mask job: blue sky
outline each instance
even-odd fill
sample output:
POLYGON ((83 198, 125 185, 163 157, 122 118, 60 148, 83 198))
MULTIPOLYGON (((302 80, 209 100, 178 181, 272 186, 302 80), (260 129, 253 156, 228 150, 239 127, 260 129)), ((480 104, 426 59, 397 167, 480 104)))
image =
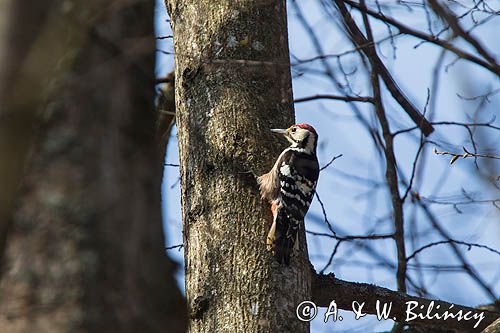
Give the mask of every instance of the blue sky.
MULTIPOLYGON (((325 205, 328 216, 338 234, 367 234, 374 231, 379 234, 394 230, 389 216, 391 208, 387 190, 383 185, 374 188, 373 184, 384 180, 384 167, 368 133, 357 121, 349 105, 342 102, 322 101, 296 104, 296 122, 305 122, 315 126, 320 136, 319 161, 324 166, 333 156, 344 154, 331 166, 322 172, 317 190, 325 205)), ((424 171, 417 181, 419 194, 425 198, 441 201, 459 201, 461 191, 471 194, 479 200, 500 198, 500 191, 486 184, 478 174, 486 169, 500 176, 500 163, 495 163, 489 170, 481 160, 479 172, 471 160, 460 160, 450 166, 448 157, 433 154, 432 149, 460 152, 463 146, 470 147, 465 129, 454 126, 438 126, 430 138, 437 144, 430 144, 422 153, 425 163, 424 171)), ((474 119, 485 121, 499 115, 500 97, 496 94, 482 113, 474 114, 478 101, 465 101, 456 94, 471 97, 500 86, 498 78, 475 65, 461 61, 453 63, 454 59, 449 53, 444 59, 444 64, 450 66, 439 71, 440 84, 431 116, 432 121, 470 122, 474 119)), ((436 74, 433 69, 441 51, 431 44, 418 45, 420 41, 407 37, 397 37, 395 50, 387 40, 378 50, 402 89, 420 109, 424 108, 428 92, 436 74)), ((487 245, 500 250, 500 211, 490 203, 459 205, 458 210, 449 205, 430 204, 431 209, 442 225, 455 239, 487 245)), ((376 265, 376 261, 365 251, 347 243, 341 245, 333 263, 333 270, 337 277, 347 280, 372 283, 396 290, 395 272, 376 265)), ((475 306, 489 301, 487 295, 465 274, 450 269, 436 274, 428 270, 421 277, 431 294, 441 299, 461 304, 475 306)), ((325 54, 336 54, 352 49, 336 22, 330 18, 316 0, 299 1, 305 17, 320 37, 325 54)), ((180 244, 182 233, 178 173, 177 168, 167 167, 162 187, 163 211, 167 246, 180 244)), ((474 265, 488 283, 500 294, 500 257, 482 249, 461 248, 467 260, 474 265)), ((297 20, 294 9, 288 4, 290 53, 301 59, 313 57, 316 53, 306 32, 297 20)), ((407 253, 421 246, 440 239, 432 230, 421 212, 408 203, 405 207, 406 228, 422 235, 414 244, 407 243, 407 253)), ((295 98, 320 94, 339 94, 335 86, 323 78, 307 73, 292 80, 295 98)), ((325 324, 315 319, 312 332, 323 332, 333 327, 350 332, 387 329, 392 323, 380 324, 373 318, 354 321, 351 313, 344 313, 344 322, 325 324)), ((395 142, 399 168, 408 179, 418 147, 418 137, 416 133, 396 137, 395 142)), ((308 235, 310 258, 318 271, 324 267, 336 241, 308 235)), ((458 264, 448 246, 441 244, 423 252, 418 257, 419 261, 429 265, 458 264)), ((495 30, 500 31, 500 17, 473 31, 492 53, 499 55, 500 45, 496 41, 495 30)), ((411 121, 386 93, 387 109, 392 128, 412 127, 411 121)), ((306 220, 306 230, 327 232, 320 205, 315 200, 306 220)), ((403 19, 406 24, 425 31, 427 26, 423 12, 394 11, 393 15, 403 19)), ((396 252, 393 240, 376 240, 369 243, 379 253, 395 263, 396 252)), ((171 35, 163 2, 159 1, 157 7, 157 36, 171 35)), ((354 92, 369 96, 366 79, 360 70, 350 78, 354 92)), ((500 131, 486 130, 484 136, 491 153, 500 154, 500 131)), ((157 54, 157 76, 163 76, 173 68, 173 57, 157 54)), ((177 142, 174 134, 169 144, 166 160, 169 164, 178 162, 177 142)), ((342 64, 347 71, 354 70, 360 59, 355 56, 341 57, 342 64)), ((387 36, 387 27, 372 20, 376 40, 387 36)), ((173 51, 171 40, 159 41, 158 49, 173 51)), ((183 259, 182 251, 172 250, 167 253, 180 264, 183 259)), ((371 110, 365 105, 358 105, 362 113, 371 121, 371 110)), ((180 287, 183 288, 183 273, 181 269, 177 274, 180 287)), ((313 63, 312 68, 321 69, 320 63, 313 63)), ((338 63, 333 58, 330 62, 334 68, 338 63)), ((414 271, 410 270, 410 275, 418 281, 414 271)), ((469 49, 464 43, 457 43, 462 47, 469 49)), ((498 118, 494 125, 500 126, 498 118)), ((326 271, 332 271, 332 265, 326 271)))

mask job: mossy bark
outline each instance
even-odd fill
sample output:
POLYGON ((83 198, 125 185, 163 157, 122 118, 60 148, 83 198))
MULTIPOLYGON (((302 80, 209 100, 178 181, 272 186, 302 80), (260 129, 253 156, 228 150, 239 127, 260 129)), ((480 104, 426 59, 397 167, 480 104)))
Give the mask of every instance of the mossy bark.
POLYGON ((166 0, 174 35, 176 86, 176 105, 181 177, 187 300, 191 318, 189 332, 308 332, 309 326, 295 318, 296 306, 302 301, 310 298, 310 276, 303 230, 301 236, 301 250, 298 256, 293 258, 290 267, 278 265, 265 246, 265 239, 271 220, 270 205, 260 200, 257 185, 250 171, 260 174, 268 171, 286 144, 283 139, 273 135, 268 129, 287 127, 293 123, 293 112, 285 1, 258 1, 166 0))

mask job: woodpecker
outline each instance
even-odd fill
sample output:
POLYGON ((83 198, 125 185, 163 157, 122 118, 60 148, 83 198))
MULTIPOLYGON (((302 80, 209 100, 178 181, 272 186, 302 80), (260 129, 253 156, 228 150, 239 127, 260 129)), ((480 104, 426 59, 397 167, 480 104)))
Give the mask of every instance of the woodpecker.
POLYGON ((283 134, 291 145, 280 154, 271 171, 257 178, 260 188, 261 197, 271 203, 271 209, 273 217, 273 222, 267 237, 267 247, 273 254, 279 263, 289 265, 291 253, 294 247, 298 247, 298 231, 304 222, 304 218, 308 210, 314 195, 319 174, 319 166, 316 153, 318 135, 314 128, 307 124, 298 124, 285 129, 271 129, 272 132, 283 134))

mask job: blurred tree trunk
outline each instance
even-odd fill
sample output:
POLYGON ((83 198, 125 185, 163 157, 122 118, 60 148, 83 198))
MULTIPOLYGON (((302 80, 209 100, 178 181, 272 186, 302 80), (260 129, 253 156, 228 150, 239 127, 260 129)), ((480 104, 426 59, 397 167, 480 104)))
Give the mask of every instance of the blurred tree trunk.
POLYGON ((285 145, 285 140, 272 134, 269 129, 293 124, 293 113, 285 1, 228 0, 215 2, 211 0, 166 0, 173 30, 176 61, 176 108, 180 157, 186 279, 186 294, 190 316, 189 332, 308 332, 309 325, 295 318, 296 306, 302 301, 310 298, 310 272, 303 232, 302 234, 300 258, 294 257, 290 267, 280 266, 265 248, 265 240, 271 221, 270 206, 260 200, 256 183, 249 170, 260 174, 268 171, 285 145))
POLYGON ((0 59, 10 61, 0 67, 1 127, 0 139, 2 180, 11 180, 11 185, 1 195, 12 204, 23 168, 25 173, 13 215, 6 204, 0 211, 3 245, 1 250, 2 270, 0 285, 0 332, 180 332, 184 330, 185 307, 174 279, 175 265, 165 256, 160 211, 160 193, 161 173, 158 150, 154 140, 154 76, 153 2, 137 1, 89 1, 85 2, 47 1, 40 5, 27 1, 12 2, 0 0, 0 8, 10 11, 1 15, 11 20, 1 23, 0 59), (30 143, 33 143, 26 167, 24 163, 30 143))
MULTIPOLYGON (((53 1, 49 0, 28 4, 27 1, 0 0, 0 157, 0 183, 2 187, 0 191, 0 275, 1 273, 1 260, 5 246, 6 235, 11 222, 10 216, 14 207, 15 199, 22 174, 23 166, 33 135, 32 124, 34 120, 37 106, 40 102, 43 94, 42 81, 39 77, 45 77, 45 73, 41 75, 42 68, 55 68, 54 60, 38 59, 40 62, 38 74, 29 64, 29 49, 33 44, 37 29, 50 11, 53 1)), ((49 51, 37 53, 45 54, 49 51)))

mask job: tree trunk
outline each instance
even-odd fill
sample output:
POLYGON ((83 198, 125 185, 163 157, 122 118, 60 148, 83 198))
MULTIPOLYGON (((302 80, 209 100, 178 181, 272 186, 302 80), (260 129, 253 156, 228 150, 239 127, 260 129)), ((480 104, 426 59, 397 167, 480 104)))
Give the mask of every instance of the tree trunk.
MULTIPOLYGON (((28 71, 34 87, 49 86, 50 91, 30 91, 31 86, 18 83, 24 76, 15 77, 11 84, 21 89, 15 93, 26 98, 21 102, 10 101, 6 115, 26 110, 31 116, 39 110, 35 140, 15 213, 6 238, 2 278, 0 282, 0 332, 23 332, 184 332, 184 302, 173 277, 175 266, 165 255, 160 212, 160 194, 161 172, 158 150, 154 138, 154 75, 153 2, 143 1, 132 2, 123 0, 110 3, 106 1, 72 2, 56 1, 47 18, 34 26, 24 21, 12 21, 12 25, 31 26, 34 39, 20 73, 28 71)), ((23 1, 26 11, 33 4, 23 1)), ((32 122, 23 124, 31 131, 32 122)))
POLYGON ((47 45, 41 50, 30 50, 38 30, 52 8, 53 0, 32 2, 24 0, 0 0, 0 157, 0 183, 2 187, 0 194, 0 275, 1 273, 1 261, 4 252, 7 233, 11 223, 10 217, 14 208, 16 196, 22 175, 23 165, 33 137, 32 123, 34 122, 36 111, 44 93, 42 76, 46 78, 44 69, 53 69, 55 62, 60 60, 60 56, 57 52, 50 57, 42 57, 50 51, 52 45, 47 45), (38 70, 33 70, 33 61, 28 60, 30 53, 35 55, 38 70))
POLYGON ((301 249, 299 257, 293 257, 290 267, 280 266, 266 249, 265 240, 271 221, 270 204, 260 201, 257 185, 250 171, 260 174, 268 171, 285 145, 284 139, 273 136, 269 129, 293 124, 293 112, 285 1, 228 0, 224 1, 200 0, 166 0, 173 30, 176 61, 176 104, 181 177, 187 300, 191 318, 189 326, 190 332, 308 332, 309 326, 295 318, 296 306, 302 301, 310 298, 310 273, 303 229, 301 235, 301 249))

